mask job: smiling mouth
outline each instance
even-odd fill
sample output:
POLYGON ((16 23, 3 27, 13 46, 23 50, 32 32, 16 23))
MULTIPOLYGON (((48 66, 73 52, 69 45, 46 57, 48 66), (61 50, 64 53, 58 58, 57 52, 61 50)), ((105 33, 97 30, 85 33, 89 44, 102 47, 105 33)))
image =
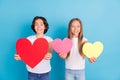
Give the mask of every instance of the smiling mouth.
POLYGON ((78 33, 78 31, 74 31, 74 33, 78 33))
POLYGON ((38 31, 42 31, 44 29, 37 29, 38 31))

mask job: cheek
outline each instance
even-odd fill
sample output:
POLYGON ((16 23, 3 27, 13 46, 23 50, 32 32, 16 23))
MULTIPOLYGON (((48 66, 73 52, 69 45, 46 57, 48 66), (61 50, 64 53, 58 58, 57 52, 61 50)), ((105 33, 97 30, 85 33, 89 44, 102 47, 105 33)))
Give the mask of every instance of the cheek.
POLYGON ((71 32, 75 31, 74 30, 74 28, 71 28, 71 32))
POLYGON ((77 32, 80 32, 80 28, 76 29, 79 31, 77 32))
POLYGON ((35 26, 34 28, 36 31, 37 27, 37 26, 35 26))
POLYGON ((74 30, 71 30, 71 33, 74 33, 74 30))
POLYGON ((41 26, 41 28, 45 30, 47 28, 45 26, 41 26))
POLYGON ((80 32, 80 29, 77 31, 80 32))

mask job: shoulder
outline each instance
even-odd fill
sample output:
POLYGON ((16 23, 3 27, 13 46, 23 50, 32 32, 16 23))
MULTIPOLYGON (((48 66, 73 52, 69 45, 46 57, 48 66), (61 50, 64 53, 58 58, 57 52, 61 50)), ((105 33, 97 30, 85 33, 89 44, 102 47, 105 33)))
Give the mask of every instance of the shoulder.
POLYGON ((82 42, 85 43, 83 42, 88 42, 88 39, 84 37, 83 36, 82 42))
POLYGON ((52 42, 54 40, 52 38, 48 36, 44 36, 44 37, 48 42, 52 42))
POLYGON ((32 36, 28 36, 27 39, 31 40, 29 39, 35 39, 36 38, 35 35, 30 35, 32 36))

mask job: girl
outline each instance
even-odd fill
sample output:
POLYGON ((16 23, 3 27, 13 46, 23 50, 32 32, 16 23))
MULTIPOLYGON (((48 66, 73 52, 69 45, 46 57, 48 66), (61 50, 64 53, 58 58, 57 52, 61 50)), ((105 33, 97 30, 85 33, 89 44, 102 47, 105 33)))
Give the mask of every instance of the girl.
MULTIPOLYGON (((82 24, 80 20, 81 19, 75 18, 73 18, 69 23, 68 34, 68 38, 72 39, 73 44, 72 48, 68 54, 62 53, 59 54, 60 57, 65 59, 66 69, 66 77, 65 75, 66 80, 85 80, 85 75, 84 71, 85 67, 85 56, 82 51, 82 46, 86 41, 87 43, 87 39, 86 39, 83 37, 82 24)), ((94 62, 97 60, 93 57, 94 58, 90 58, 89 61, 93 63, 94 62)))
MULTIPOLYGON (((49 52, 45 55, 44 59, 33 68, 32 68, 27 65, 26 65, 28 72, 28 80, 49 80, 49 73, 51 69, 50 62, 50 60, 52 56, 51 41, 53 40, 49 37, 44 35, 47 31, 49 27, 48 26, 47 20, 43 17, 36 16, 33 20, 31 27, 32 29, 36 34, 28 37, 27 39, 30 40, 31 44, 32 43, 38 38, 45 38, 49 43, 49 52)), ((20 56, 17 54, 15 54, 14 58, 17 60, 21 60, 20 56)))

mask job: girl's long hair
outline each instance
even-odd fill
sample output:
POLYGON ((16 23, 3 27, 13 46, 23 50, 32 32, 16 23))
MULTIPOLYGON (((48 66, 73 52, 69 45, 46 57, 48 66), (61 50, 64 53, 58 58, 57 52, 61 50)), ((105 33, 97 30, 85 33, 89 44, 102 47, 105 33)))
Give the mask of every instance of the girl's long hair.
MULTIPOLYGON (((68 29, 68 38, 72 39, 73 37, 71 30, 71 25, 73 21, 78 21, 80 24, 80 32, 78 36, 78 47, 80 55, 84 58, 85 58, 85 56, 82 51, 83 42, 82 44, 83 34, 82 23, 80 19, 78 18, 74 18, 70 20, 72 21, 69 22, 68 29)), ((70 51, 67 56, 67 59, 69 57, 70 53, 70 51)))

